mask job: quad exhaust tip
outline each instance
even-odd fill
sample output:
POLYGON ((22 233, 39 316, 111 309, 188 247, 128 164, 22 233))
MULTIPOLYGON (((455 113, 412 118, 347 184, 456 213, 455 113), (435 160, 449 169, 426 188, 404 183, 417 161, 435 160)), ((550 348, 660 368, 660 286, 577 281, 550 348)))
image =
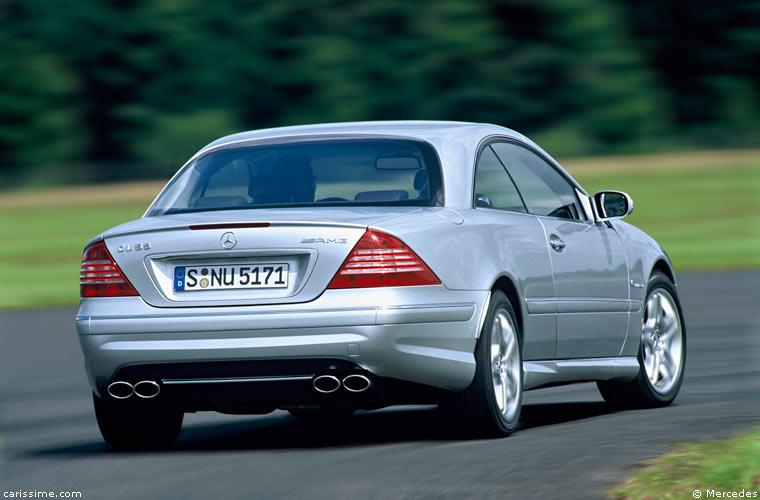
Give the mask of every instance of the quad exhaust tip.
POLYGON ((330 375, 322 375, 314 378, 313 381, 313 386, 315 390, 321 393, 332 393, 338 390, 341 386, 341 382, 337 377, 330 375))
POLYGON ((134 387, 130 383, 122 381, 117 381, 112 383, 107 387, 107 391, 110 396, 116 399, 126 399, 132 396, 134 392, 134 387))
POLYGON ((332 393, 338 391, 342 385, 347 391, 355 393, 364 392, 372 386, 372 382, 367 376, 358 374, 351 374, 346 376, 341 380, 335 376, 331 375, 323 375, 315 377, 312 383, 315 390, 321 393, 326 394, 332 393))
POLYGON ((148 399, 152 398, 156 396, 160 393, 160 386, 154 381, 140 381, 134 385, 134 393, 139 397, 144 399, 148 399))
POLYGON ((107 388, 108 394, 115 399, 122 400, 130 398, 133 394, 140 398, 149 399, 157 396, 160 392, 160 387, 158 383, 154 381, 146 380, 144 381, 140 381, 133 385, 124 381, 117 381, 110 384, 107 388))
POLYGON ((348 391, 356 393, 363 392, 370 388, 372 384, 371 380, 367 377, 363 375, 356 374, 352 374, 343 378, 342 384, 348 391))

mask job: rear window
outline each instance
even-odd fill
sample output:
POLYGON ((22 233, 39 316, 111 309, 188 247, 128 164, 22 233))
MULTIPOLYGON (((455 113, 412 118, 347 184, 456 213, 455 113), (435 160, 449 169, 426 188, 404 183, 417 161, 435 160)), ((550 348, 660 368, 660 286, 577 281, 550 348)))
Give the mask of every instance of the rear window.
POLYGON ((224 148, 201 156, 184 167, 152 205, 148 216, 201 211, 283 207, 363 205, 412 206, 442 206, 443 202, 440 167, 436 153, 430 144, 421 141, 392 139, 334 139, 224 148))

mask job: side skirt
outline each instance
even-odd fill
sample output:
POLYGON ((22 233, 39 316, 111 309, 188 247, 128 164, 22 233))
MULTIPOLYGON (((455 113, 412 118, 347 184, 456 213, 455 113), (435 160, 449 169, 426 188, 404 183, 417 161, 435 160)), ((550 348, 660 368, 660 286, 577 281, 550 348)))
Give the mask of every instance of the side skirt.
POLYGON ((596 358, 565 360, 537 361, 527 361, 523 362, 524 376, 523 390, 528 390, 550 385, 578 382, 607 380, 624 381, 630 381, 636 377, 640 368, 637 357, 615 357, 613 358, 596 358))

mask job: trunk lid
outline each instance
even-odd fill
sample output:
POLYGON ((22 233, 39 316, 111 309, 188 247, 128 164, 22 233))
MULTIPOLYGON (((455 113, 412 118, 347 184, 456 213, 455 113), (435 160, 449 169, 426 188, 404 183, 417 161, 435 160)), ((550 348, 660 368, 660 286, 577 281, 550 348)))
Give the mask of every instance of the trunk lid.
POLYGON ((348 209, 336 207, 297 209, 267 209, 207 212, 144 218, 118 226, 104 233, 105 243, 117 264, 144 300, 156 307, 184 307, 218 305, 249 305, 306 302, 320 296, 368 226, 421 210, 416 207, 352 207, 348 209), (199 282, 204 277, 208 280, 202 289, 199 282))

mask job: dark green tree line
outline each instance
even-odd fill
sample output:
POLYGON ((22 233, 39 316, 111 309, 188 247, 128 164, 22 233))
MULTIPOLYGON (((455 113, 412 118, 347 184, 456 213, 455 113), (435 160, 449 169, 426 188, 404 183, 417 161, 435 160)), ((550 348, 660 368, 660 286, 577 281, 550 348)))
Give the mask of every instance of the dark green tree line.
POLYGON ((493 122, 524 131, 559 155, 640 150, 674 145, 691 146, 752 145, 760 124, 760 1, 732 0, 720 3, 649 0, 446 0, 409 2, 398 0, 283 0, 275 3, 258 0, 0 0, 0 171, 29 166, 52 169, 78 164, 83 177, 164 175, 205 143, 223 134, 244 129, 324 121, 391 119, 444 119, 493 122))

